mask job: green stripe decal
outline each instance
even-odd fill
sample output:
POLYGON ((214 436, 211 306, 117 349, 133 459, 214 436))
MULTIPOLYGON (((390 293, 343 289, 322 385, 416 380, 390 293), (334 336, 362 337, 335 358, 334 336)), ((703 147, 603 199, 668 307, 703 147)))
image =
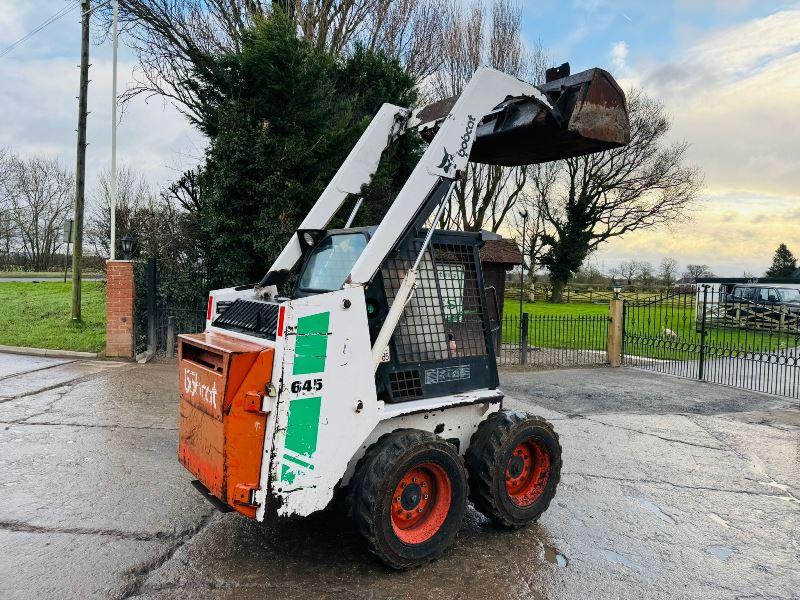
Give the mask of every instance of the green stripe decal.
POLYGON ((285 463, 281 465, 281 471, 280 480, 292 484, 295 478, 295 473, 292 471, 290 466, 285 463))
MULTIPOLYGON (((314 397, 294 400, 290 401, 285 443, 285 449, 295 454, 312 458, 316 450, 322 397, 314 397)), ((280 479, 291 484, 298 474, 297 467, 287 464, 287 460, 295 463, 309 470, 314 470, 311 462, 306 463, 295 456, 284 454, 281 469, 280 479)))
POLYGON ((290 402, 285 448, 301 456, 312 457, 316 450, 321 404, 321 396, 312 398, 298 399, 290 402))
POLYGON ((313 464, 306 462, 295 457, 289 454, 284 454, 283 459, 292 462, 310 470, 313 470, 314 468, 313 464))
POLYGON ((330 312, 325 312, 298 318, 293 369, 293 375, 311 374, 324 372, 327 354, 328 332, 330 317, 330 312))

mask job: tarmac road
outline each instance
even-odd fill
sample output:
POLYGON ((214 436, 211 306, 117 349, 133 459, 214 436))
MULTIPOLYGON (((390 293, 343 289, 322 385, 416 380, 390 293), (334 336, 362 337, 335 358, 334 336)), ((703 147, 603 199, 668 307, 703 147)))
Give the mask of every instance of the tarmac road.
POLYGON ((193 488, 176 458, 176 366, 50 359, 0 355, 0 598, 252 598, 667 598, 800 597, 800 419, 796 402, 632 369, 585 369, 503 374, 504 390, 518 402, 507 402, 551 418, 564 446, 564 470, 556 499, 539 523, 518 532, 499 531, 472 508, 455 548, 434 564, 404 574, 386 570, 359 547, 348 524, 333 510, 268 529, 234 514, 218 514, 193 488))

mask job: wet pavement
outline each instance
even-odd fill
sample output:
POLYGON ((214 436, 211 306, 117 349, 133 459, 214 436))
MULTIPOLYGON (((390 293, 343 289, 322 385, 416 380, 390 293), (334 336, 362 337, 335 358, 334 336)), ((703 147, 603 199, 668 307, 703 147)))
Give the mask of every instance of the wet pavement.
POLYGON ((176 376, 174 366, 0 356, 0 598, 180 598, 321 597, 374 598, 800 598, 800 421, 797 404, 784 399, 630 369, 585 369, 502 374, 509 405, 540 413, 554 422, 564 447, 564 470, 556 499, 538 524, 516 532, 500 531, 471 508, 456 546, 436 563, 404 574, 386 570, 361 549, 347 521, 332 510, 269 528, 232 514, 217 513, 189 484, 190 479, 177 462, 176 376))

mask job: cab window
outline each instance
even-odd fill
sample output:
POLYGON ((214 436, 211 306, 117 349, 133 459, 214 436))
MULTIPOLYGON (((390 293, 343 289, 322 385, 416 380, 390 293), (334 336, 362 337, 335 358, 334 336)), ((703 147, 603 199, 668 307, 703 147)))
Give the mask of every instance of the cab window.
POLYGON ((737 300, 745 300, 752 299, 754 289, 750 287, 736 287, 733 293, 734 298, 737 300))
POLYGON ((303 291, 326 292, 340 289, 366 246, 367 242, 366 237, 362 234, 356 233, 354 234, 339 234, 328 236, 312 251, 298 285, 299 289, 303 291))
POLYGON ((769 302, 773 303, 779 301, 777 290, 773 288, 760 288, 759 293, 758 300, 762 302, 769 302))

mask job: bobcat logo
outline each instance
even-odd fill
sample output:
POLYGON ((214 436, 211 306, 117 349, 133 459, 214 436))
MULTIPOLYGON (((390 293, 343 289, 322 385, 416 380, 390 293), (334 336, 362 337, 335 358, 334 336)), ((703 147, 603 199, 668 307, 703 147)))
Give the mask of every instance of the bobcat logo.
POLYGON ((442 169, 447 174, 453 165, 453 161, 454 155, 449 153, 445 147, 444 149, 444 155, 441 162, 437 168, 442 169))

